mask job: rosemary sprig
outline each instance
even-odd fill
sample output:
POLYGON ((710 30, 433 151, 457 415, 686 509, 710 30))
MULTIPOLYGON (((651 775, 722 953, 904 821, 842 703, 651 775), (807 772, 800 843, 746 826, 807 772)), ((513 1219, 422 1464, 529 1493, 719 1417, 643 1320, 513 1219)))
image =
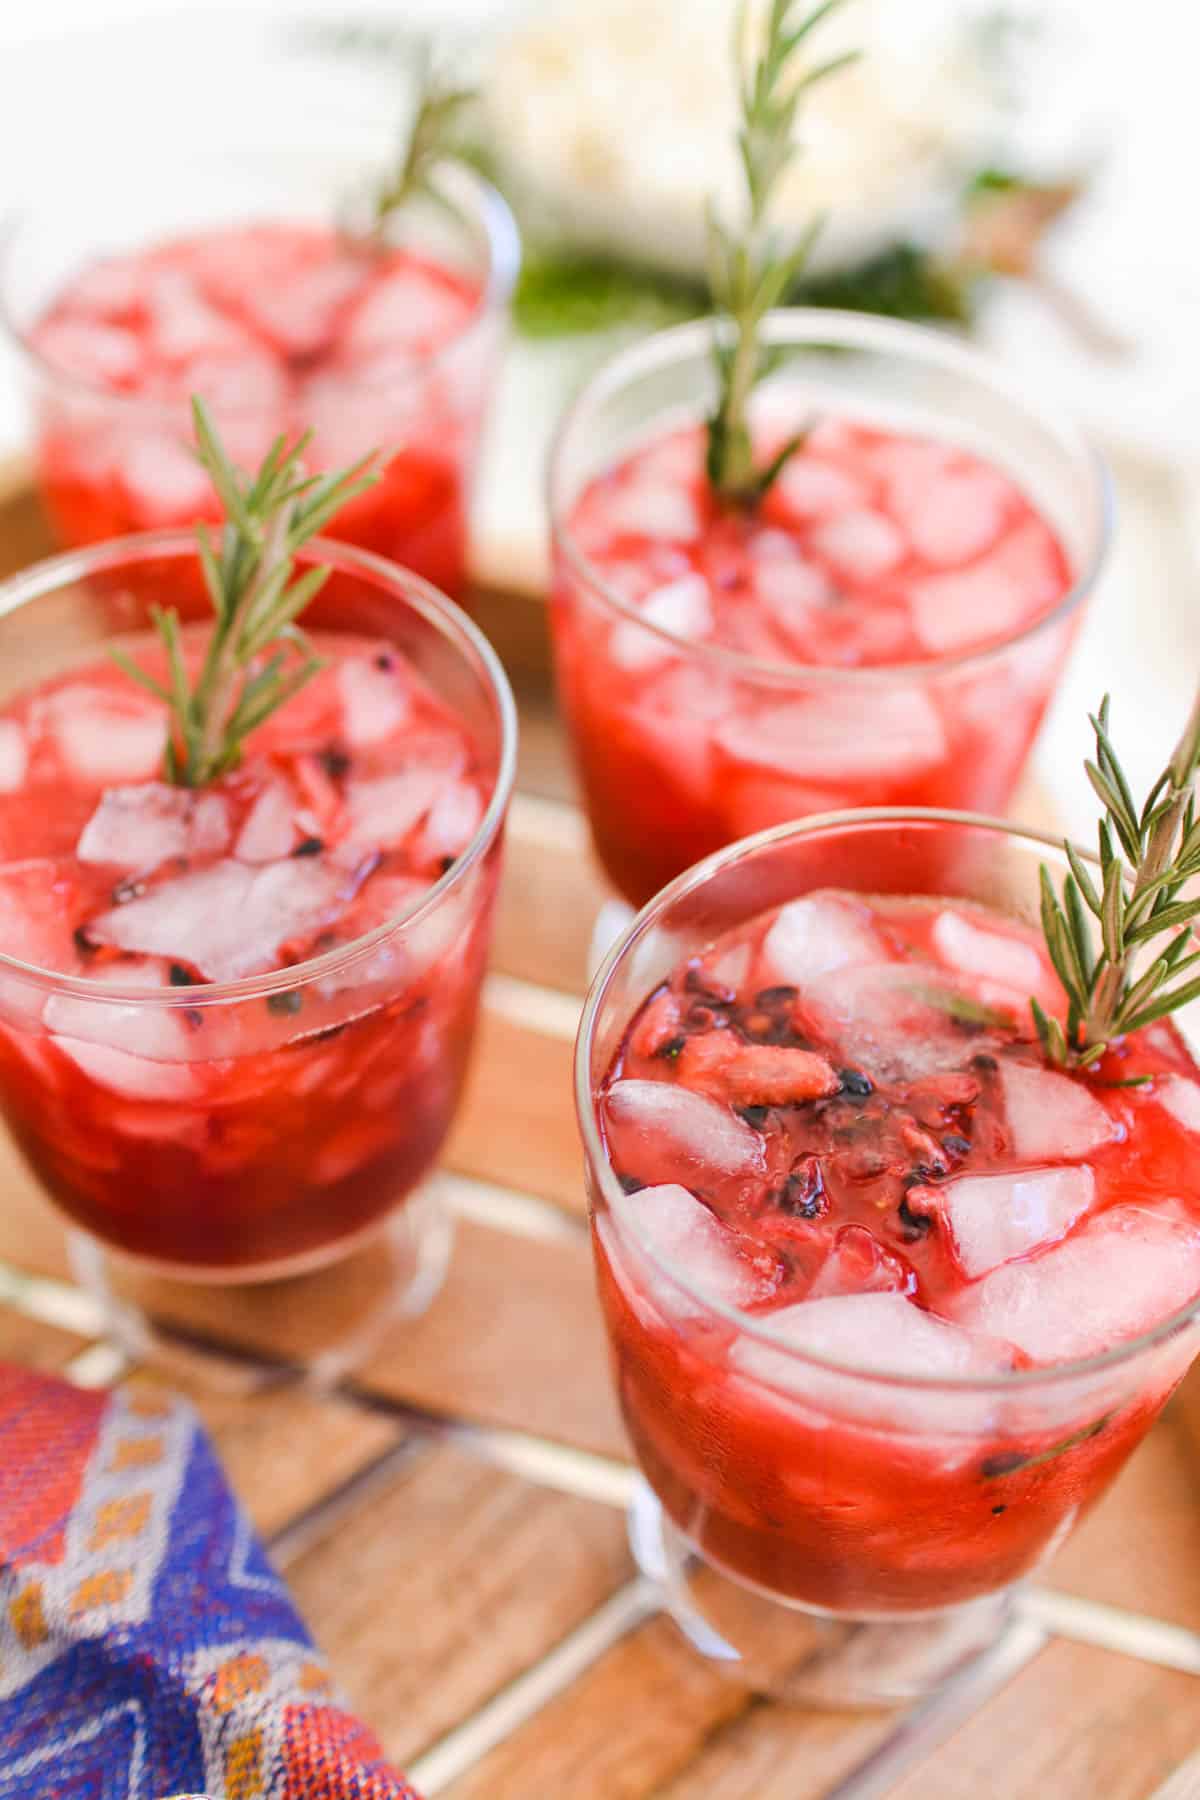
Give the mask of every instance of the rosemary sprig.
POLYGON ((740 118, 737 143, 747 199, 746 217, 740 231, 723 223, 711 201, 708 208, 709 276, 715 307, 733 326, 728 341, 714 344, 719 399, 708 423, 707 474, 714 491, 732 505, 756 506, 803 441, 804 433, 790 439, 761 470, 755 464, 747 414, 751 392, 772 365, 760 342, 760 327, 767 313, 787 295, 803 269, 821 224, 817 219, 791 248, 784 251, 768 228, 769 211, 779 180, 795 154, 794 133, 800 102, 809 89, 855 59, 852 51, 798 72, 795 53, 841 0, 824 0, 797 22, 795 0, 771 0, 761 52, 752 61, 746 54, 747 11, 744 3, 739 10, 735 52, 738 69, 740 118))
POLYGON ((437 163, 456 151, 456 127, 463 108, 475 97, 473 89, 451 84, 438 69, 427 42, 420 53, 416 108, 394 165, 367 191, 363 205, 363 217, 352 225, 348 234, 357 241, 375 245, 382 243, 391 219, 420 194, 440 198, 430 178, 437 163))
POLYGON ((172 721, 164 756, 165 779, 179 786, 201 787, 238 763, 246 736, 301 689, 321 666, 295 621, 327 580, 330 570, 318 565, 293 578, 295 552, 326 525, 342 505, 376 481, 369 456, 347 470, 313 477, 302 474, 302 457, 312 434, 306 434, 288 448, 283 437, 276 439, 255 476, 247 478, 232 464, 203 401, 193 396, 192 409, 198 456, 209 475, 227 517, 217 549, 206 526, 197 526, 200 561, 216 618, 200 668, 192 682, 186 668, 180 620, 175 608, 152 607, 152 620, 166 651, 168 676, 164 686, 117 648, 110 652, 123 671, 165 703, 172 721))
POLYGON ((1095 735, 1095 758, 1085 763, 1088 778, 1105 811, 1099 823, 1099 886, 1071 844, 1065 846, 1070 868, 1058 896, 1046 866, 1041 868, 1041 915, 1048 951, 1069 1000, 1066 1028, 1031 999, 1034 1020, 1046 1055, 1057 1064, 1085 1068, 1096 1061, 1114 1038, 1139 1030, 1200 996, 1200 977, 1180 979, 1200 961, 1200 950, 1193 949, 1193 922, 1200 914, 1200 898, 1180 899, 1185 883, 1200 873, 1200 824, 1197 820, 1194 783, 1200 758, 1200 693, 1169 762, 1139 811, 1109 735, 1109 697, 1090 721, 1095 735), (1096 950, 1090 915, 1099 925, 1100 948, 1096 950))

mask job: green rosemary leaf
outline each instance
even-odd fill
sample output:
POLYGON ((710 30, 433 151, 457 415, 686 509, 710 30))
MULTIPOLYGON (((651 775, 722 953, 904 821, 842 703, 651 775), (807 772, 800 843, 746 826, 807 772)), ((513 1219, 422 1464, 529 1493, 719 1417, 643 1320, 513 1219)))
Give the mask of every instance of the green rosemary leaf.
POLYGON ((1120 1018, 1120 1032, 1127 1034, 1135 1032, 1200 998, 1200 977, 1170 990, 1156 999, 1149 1007, 1134 1015, 1120 1018))
POLYGON ((1107 811, 1109 820, 1128 858, 1133 862, 1139 861, 1141 847, 1140 834, 1137 822, 1125 813, 1119 794, 1110 780, 1093 761, 1087 760, 1084 766, 1089 782, 1107 811))
POLYGON ((294 554, 339 507, 378 477, 366 470, 369 458, 347 471, 316 477, 305 476, 300 460, 307 438, 287 447, 282 438, 273 443, 254 477, 243 477, 232 462, 202 401, 192 403, 198 454, 227 512, 218 550, 205 526, 197 527, 197 550, 215 617, 197 676, 189 678, 179 618, 174 609, 152 609, 151 618, 166 651, 169 684, 156 683, 119 651, 112 652, 119 666, 164 702, 171 717, 163 763, 166 780, 181 785, 199 787, 237 764, 247 734, 291 698, 320 666, 294 622, 329 573, 319 566, 294 575, 294 554), (272 644, 282 646, 260 661, 272 644))
POLYGON ((1188 923, 1200 915, 1200 899, 1167 905, 1133 930, 1125 932, 1126 942, 1132 946, 1146 942, 1162 932, 1188 923))
POLYGON ((1068 841, 1064 846, 1070 868, 1078 888, 1088 908, 1097 919, 1101 918, 1102 902, 1084 862, 1072 844, 1068 841))
POLYGON ((1063 886, 1063 899, 1072 942, 1081 977, 1081 987, 1090 987, 1094 969, 1095 957, 1090 928, 1088 924, 1080 889, 1072 873, 1066 877, 1063 886))
POLYGON ((143 669, 122 649, 112 645, 109 649, 109 656, 126 675, 157 698, 169 705, 172 697, 168 690, 143 669))
POLYGON ((1113 1418, 1116 1408, 1109 1411, 1044 1450, 1034 1453, 1001 1453, 987 1459, 980 1470, 985 1480, 996 1479, 1039 1466, 1098 1436, 1113 1418))
POLYGON ((1100 921, 1105 953, 1111 965, 1118 965, 1121 961, 1125 947, 1123 939, 1123 914, 1124 892, 1123 873, 1119 863, 1114 859, 1104 872, 1104 884, 1101 917, 1100 921))
POLYGON ((755 468, 748 413, 751 394, 766 371, 759 331, 766 316, 795 282, 811 249, 813 229, 783 255, 765 226, 777 184, 795 153, 795 122, 802 95, 854 59, 839 55, 804 71, 795 69, 794 54, 840 1, 823 0, 798 21, 794 17, 797 0, 773 0, 767 17, 762 46, 753 63, 745 56, 746 7, 739 8, 735 40, 740 116, 736 139, 747 203, 746 219, 737 235, 721 221, 711 201, 707 212, 710 284, 715 306, 732 327, 732 346, 713 345, 718 397, 708 422, 706 469, 711 486, 726 503, 744 508, 756 506, 788 460, 775 458, 769 471, 755 468))

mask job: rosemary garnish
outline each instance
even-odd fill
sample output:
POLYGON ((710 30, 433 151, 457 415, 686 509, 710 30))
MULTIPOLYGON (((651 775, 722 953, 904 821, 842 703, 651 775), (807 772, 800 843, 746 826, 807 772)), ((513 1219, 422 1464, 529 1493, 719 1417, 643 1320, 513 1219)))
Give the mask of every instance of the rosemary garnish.
POLYGON ((245 737, 301 689, 321 666, 295 622, 329 576, 329 568, 314 566, 293 578, 295 552, 326 525, 340 507, 375 481, 370 455, 346 471, 310 476, 302 473, 302 457, 312 434, 306 434, 288 448, 282 435, 271 447, 256 475, 248 478, 234 467, 201 400, 194 396, 192 406, 198 457, 210 476, 226 516, 218 552, 205 525, 196 527, 200 559, 216 619, 200 669, 192 682, 186 668, 179 615, 174 608, 152 607, 150 616, 167 652, 167 684, 160 683, 117 648, 109 652, 122 670, 164 702, 172 721, 164 756, 164 777, 176 785, 198 788, 238 764, 245 737))
POLYGON ((1034 1020, 1046 1055, 1058 1065, 1084 1068, 1097 1061, 1114 1038, 1140 1030, 1200 996, 1200 978, 1177 979, 1200 962, 1200 951, 1192 950, 1192 923, 1200 914, 1200 898, 1180 899, 1185 882, 1200 873, 1200 833, 1193 786, 1200 757, 1200 698, 1198 694, 1183 734, 1139 812, 1109 736, 1109 698, 1090 720, 1096 740, 1095 759, 1084 764, 1090 782, 1105 810, 1099 824, 1100 888, 1071 844, 1065 846, 1070 868, 1058 897, 1046 866, 1041 869, 1041 914, 1048 952, 1069 999, 1066 1028, 1031 999, 1034 1020), (1096 951, 1089 913, 1099 924, 1100 949, 1096 951), (1150 944, 1156 946, 1148 966, 1144 960, 1150 944))
POLYGON ((992 1480, 1039 1466, 1098 1436, 1114 1417, 1115 1408, 1070 1434, 1050 1447, 1036 1453, 1002 1452, 985 1460, 981 1467, 981 1475, 986 1480, 992 1480))
POLYGON ((363 217, 354 219, 347 233, 353 240, 377 246, 383 242, 391 219, 421 194, 441 199, 431 177, 436 164, 457 152, 456 127, 463 108, 475 97, 473 89, 448 83, 437 67, 427 44, 421 53, 415 110, 395 164, 372 186, 352 210, 356 215, 361 205, 363 217))
POLYGON ((761 52, 751 62, 746 55, 747 10, 739 8, 735 53, 738 71, 740 117, 737 144, 747 197, 747 214, 740 232, 722 223, 712 202, 708 207, 709 273, 714 305, 733 327, 728 341, 713 346, 719 389, 716 407, 708 422, 706 474, 715 492, 728 502, 747 508, 758 503, 803 441, 804 432, 788 440, 763 468, 756 468, 747 410, 752 390, 772 365, 760 342, 760 327, 767 313, 789 293, 806 262, 821 223, 817 219, 789 250, 783 251, 768 227, 769 210, 780 178, 795 155, 794 131, 800 100, 809 88, 855 59, 852 51, 798 73, 794 53, 841 0, 824 0, 797 23, 794 19, 796 0, 771 0, 761 52))

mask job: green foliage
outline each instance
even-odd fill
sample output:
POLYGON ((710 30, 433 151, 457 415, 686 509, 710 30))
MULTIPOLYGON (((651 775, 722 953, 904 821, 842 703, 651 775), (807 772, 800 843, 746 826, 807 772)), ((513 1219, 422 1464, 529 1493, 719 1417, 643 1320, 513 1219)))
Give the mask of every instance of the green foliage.
POLYGON ((166 652, 168 674, 165 686, 117 649, 110 653, 124 671, 165 703, 172 723, 164 759, 165 779, 179 786, 200 787, 238 763, 246 737, 306 684, 321 666, 295 621, 327 580, 329 569, 315 565, 294 576, 294 554, 332 519, 341 506, 376 481, 369 456, 346 471, 305 477, 302 461, 311 433, 289 447, 278 437, 254 477, 244 476, 231 462, 203 401, 194 396, 192 408, 199 459, 208 472, 227 518, 216 547, 206 525, 197 527, 199 556, 216 619, 201 666, 193 682, 186 668, 179 617, 175 609, 153 608, 152 619, 166 652))

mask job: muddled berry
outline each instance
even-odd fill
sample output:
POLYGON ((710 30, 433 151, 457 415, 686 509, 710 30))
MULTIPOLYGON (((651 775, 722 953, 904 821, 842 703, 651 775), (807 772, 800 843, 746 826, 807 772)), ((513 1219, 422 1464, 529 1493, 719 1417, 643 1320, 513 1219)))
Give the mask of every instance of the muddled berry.
POLYGON ((1006 1506, 1003 1504, 995 1504, 991 1510, 994 1516, 1002 1514, 1006 1511, 1006 1506))
POLYGON ((391 672, 396 666, 395 656, 390 652, 384 651, 377 654, 374 659, 374 666, 382 672, 391 672))
POLYGON ((97 947, 88 934, 87 925, 81 924, 74 929, 73 937, 76 948, 82 954, 87 955, 93 953, 97 947))
POLYGON ((189 970, 183 965, 177 962, 171 962, 168 971, 168 979, 171 986, 188 986, 195 985, 195 979, 189 970))
POLYGON ((790 1215, 810 1219, 818 1218, 828 1210, 829 1201, 825 1191, 820 1163, 816 1156, 810 1155, 801 1159, 771 1198, 780 1210, 790 1215))
POLYGON ((320 754, 319 761, 324 770, 333 780, 339 780, 347 775, 351 767, 351 757, 345 750, 335 745, 327 746, 320 754))
POLYGON ((618 1178, 622 1189, 627 1194, 634 1194, 645 1189, 646 1183, 634 1176, 621 1174, 618 1178))
POLYGON ((653 1054, 655 1058, 664 1060, 673 1061, 677 1059, 686 1042, 685 1036, 676 1035, 667 1039, 654 1050, 653 1054))
POLYGON ((1021 1468, 1030 1460, 1026 1453, 1017 1451, 1000 1453, 985 1459, 981 1465, 981 1475, 987 1480, 1013 1473, 1021 1468))
POLYGON ((141 896, 145 891, 145 884, 132 878, 126 878, 115 885, 112 891, 112 900, 114 905, 121 905, 141 896))
POLYGON ((687 967, 684 984, 687 991, 702 998, 711 1004, 725 1006, 732 1004, 736 998, 736 993, 709 978, 697 964, 693 963, 687 967))
POLYGON ((447 854, 440 858, 438 863, 439 873, 443 875, 449 872, 454 866, 457 860, 456 856, 447 854))
POLYGON ((911 1242, 919 1241, 929 1235, 933 1227, 933 1218, 928 1214, 919 1210, 914 1210, 910 1203, 910 1195, 906 1193, 899 1204, 898 1215, 904 1230, 905 1240, 911 1242))
POLYGON ((289 989, 268 995, 266 1003, 269 1011, 279 1015, 294 1015, 300 1011, 303 1003, 301 993, 295 989, 289 989))
POLYGON ((735 1111, 744 1121, 755 1129, 759 1129, 765 1123, 770 1110, 768 1106, 756 1104, 735 1107, 735 1111))
POLYGON ((867 1099, 873 1092, 873 1085, 869 1077, 861 1071, 851 1068, 845 1068, 838 1071, 842 1095, 849 1099, 867 1099))
POLYGON ((958 1134, 951 1133, 944 1136, 941 1140, 942 1148, 951 1155, 957 1157, 963 1157, 970 1153, 971 1147, 970 1141, 964 1137, 958 1134))
POLYGON ((324 841, 318 836, 308 836, 301 840, 295 847, 291 853, 294 858, 313 856, 320 854, 324 848, 324 841))
POLYGON ((767 1010, 792 1004, 798 997, 798 988, 787 985, 776 985, 762 990, 755 996, 755 1006, 767 1010))
POLYGON ((985 1073, 990 1073, 996 1071, 998 1067, 997 1059, 989 1053, 979 1052, 971 1058, 971 1066, 978 1071, 985 1073))

